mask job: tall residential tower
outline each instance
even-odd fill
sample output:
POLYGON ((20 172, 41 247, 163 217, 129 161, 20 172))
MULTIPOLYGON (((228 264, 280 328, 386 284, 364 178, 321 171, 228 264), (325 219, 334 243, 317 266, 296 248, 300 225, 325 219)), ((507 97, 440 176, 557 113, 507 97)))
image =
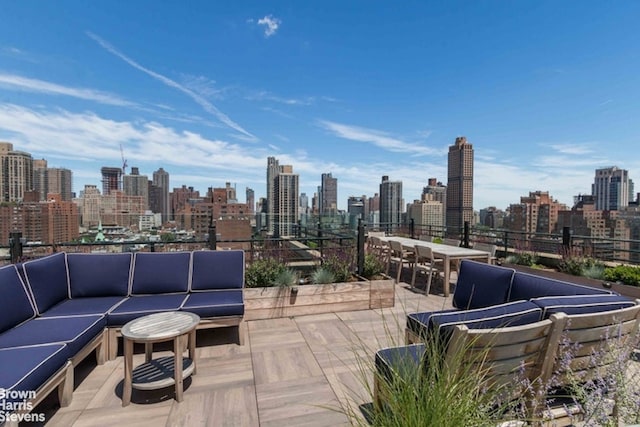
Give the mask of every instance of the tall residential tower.
POLYGON ((633 199, 633 182, 629 178, 628 171, 615 166, 596 170, 594 183, 592 186, 592 194, 595 199, 595 209, 599 211, 610 210, 618 210, 629 205, 629 201, 633 199))
POLYGON ((458 236, 461 232, 465 222, 473 223, 473 181, 474 153, 472 144, 468 143, 465 137, 458 137, 453 145, 449 147, 448 160, 448 177, 446 201, 446 221, 447 233, 453 236, 458 236))
POLYGON ((391 232, 401 225, 402 219, 403 206, 404 204, 402 192, 402 181, 390 181, 388 176, 383 176, 380 185, 380 226, 384 228, 387 231, 391 232))

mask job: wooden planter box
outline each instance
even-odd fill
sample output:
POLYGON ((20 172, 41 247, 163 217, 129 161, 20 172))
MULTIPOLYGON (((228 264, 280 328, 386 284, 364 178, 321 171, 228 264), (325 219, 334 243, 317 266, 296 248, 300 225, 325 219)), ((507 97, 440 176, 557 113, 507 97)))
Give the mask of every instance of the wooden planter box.
POLYGON ((292 288, 284 287, 244 288, 245 320, 253 320, 326 313, 363 310, 376 308, 393 307, 395 302, 395 288, 394 279, 385 279, 369 281, 363 279, 358 281, 318 285, 302 285, 292 288))

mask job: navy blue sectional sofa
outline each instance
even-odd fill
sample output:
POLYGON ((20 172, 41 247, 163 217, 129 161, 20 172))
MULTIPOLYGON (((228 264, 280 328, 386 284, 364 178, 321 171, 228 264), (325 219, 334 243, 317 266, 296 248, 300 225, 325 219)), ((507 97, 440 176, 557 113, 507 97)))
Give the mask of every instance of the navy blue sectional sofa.
MULTIPOLYGON (((99 365, 117 355, 118 335, 121 327, 130 320, 151 313, 180 310, 196 313, 201 317, 201 328, 228 326, 238 326, 238 342, 243 345, 245 332, 243 288, 245 263, 243 251, 196 251, 194 252, 98 254, 58 253, 19 265, 10 265, 0 269, 0 389, 10 391, 35 391, 35 397, 14 414, 28 412, 25 406, 32 408, 51 391, 58 387, 61 406, 66 406, 72 398, 74 366, 95 351, 99 365)), ((12 405, 8 397, 4 399, 4 408, 12 405)))
POLYGON ((468 260, 463 260, 460 265, 453 301, 454 309, 441 311, 412 313, 407 316, 406 333, 406 343, 410 344, 422 341, 428 333, 448 331, 452 325, 463 324, 472 329, 481 329, 524 325, 546 319, 552 314, 562 312, 568 315, 610 311, 636 305, 635 301, 609 290, 590 287, 540 276, 515 271, 514 269, 468 260))

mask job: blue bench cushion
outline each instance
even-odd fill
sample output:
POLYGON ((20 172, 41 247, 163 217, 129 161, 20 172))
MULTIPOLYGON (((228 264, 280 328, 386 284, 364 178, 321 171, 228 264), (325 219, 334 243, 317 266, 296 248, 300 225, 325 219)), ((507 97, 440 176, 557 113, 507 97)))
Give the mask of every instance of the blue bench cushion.
POLYGON ((563 312, 569 315, 580 314, 584 314, 609 311, 634 306, 635 302, 623 296, 609 294, 605 295, 588 295, 566 296, 557 296, 536 298, 531 300, 543 310, 543 318, 545 319, 554 313, 563 312))
POLYGON ((194 251, 192 257, 192 274, 191 291, 196 292, 217 289, 221 289, 242 288, 244 283, 244 252, 239 250, 232 250, 228 251, 194 251))
POLYGON ((107 296, 104 297, 75 298, 63 301, 59 303, 41 315, 41 318, 67 316, 90 315, 105 315, 122 302, 128 297, 116 296, 107 296))
POLYGON ((36 260, 23 263, 23 270, 38 313, 43 313, 54 305, 65 299, 69 298, 68 274, 65 253, 58 253, 36 260))
POLYGON ((189 285, 191 262, 191 253, 187 252, 171 252, 167 253, 136 253, 134 257, 134 269, 130 295, 159 294, 168 293, 187 292, 189 285))
POLYGON ((515 270, 489 264, 468 260, 461 260, 457 281, 453 298, 453 306, 460 309, 475 309, 500 304, 506 302, 511 284, 511 280, 515 270))
POLYGON ((518 272, 517 271, 514 275, 508 301, 529 300, 535 298, 549 296, 584 295, 597 295, 612 294, 609 291, 558 280, 541 276, 518 272))
POLYGON ((128 296, 130 275, 133 255, 129 253, 113 254, 74 254, 67 254, 67 261, 69 273, 70 291, 71 298, 114 296, 128 296))
MULTIPOLYGON (((0 388, 6 390, 29 391, 35 391, 55 374, 59 370, 63 367, 68 359, 64 344, 50 344, 46 345, 0 349, 0 364, 3 368, 0 372, 0 388)), ((23 401, 22 399, 6 399, 5 402, 10 402, 15 403, 23 401)), ((0 404, 3 402, 0 398, 0 404)))
POLYGON ((56 343, 66 343, 67 358, 71 358, 93 339, 104 331, 106 324, 105 316, 75 316, 73 317, 57 317, 32 319, 10 330, 0 334, 0 348, 4 348, 56 343))
POLYGON ((394 374, 401 378, 405 378, 408 375, 414 375, 418 374, 417 368, 423 360, 426 347, 425 344, 420 343, 403 346, 386 348, 377 351, 375 355, 375 366, 379 376, 390 382, 394 377, 394 374))
POLYGON ((455 325, 463 324, 472 329, 487 329, 511 326, 517 326, 536 322, 541 320, 542 310, 539 306, 529 301, 521 301, 497 305, 481 309, 457 311, 431 315, 429 327, 444 332, 449 333, 455 325))
POLYGON ((431 315, 432 316, 446 313, 457 312, 461 311, 457 309, 448 309, 446 310, 437 311, 429 312, 423 312, 411 313, 407 315, 407 319, 406 328, 411 331, 415 333, 416 335, 424 337, 424 335, 429 329, 431 315))
POLYGON ((206 318, 226 316, 240 316, 244 314, 243 291, 241 288, 236 290, 217 290, 206 292, 199 292, 190 294, 182 306, 181 310, 191 312, 197 314, 202 318, 206 318))
POLYGON ((17 268, 13 264, 0 269, 0 290, 3 294, 0 298, 0 333, 5 331, 29 319, 35 317, 36 313, 29 296, 25 285, 20 276, 17 268))
POLYGON ((131 320, 152 313, 168 311, 176 311, 180 309, 187 297, 187 294, 164 294, 160 295, 152 295, 134 296, 130 297, 115 308, 107 315, 107 322, 108 326, 122 326, 131 320))

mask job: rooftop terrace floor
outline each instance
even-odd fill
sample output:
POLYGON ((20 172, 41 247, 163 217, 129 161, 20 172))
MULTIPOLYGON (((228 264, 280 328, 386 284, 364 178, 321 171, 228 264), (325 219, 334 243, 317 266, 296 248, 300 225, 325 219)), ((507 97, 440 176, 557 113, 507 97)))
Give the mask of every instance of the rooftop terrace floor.
MULTIPOLYGON (((371 383, 373 375, 360 367, 362 362, 370 363, 377 349, 404 342, 405 315, 410 312, 437 310, 451 307, 451 299, 432 294, 428 296, 410 291, 405 283, 400 283, 396 288, 396 303, 394 308, 248 321, 248 338, 243 346, 237 345, 234 327, 197 331, 197 375, 185 380, 184 399, 180 404, 173 399, 173 388, 151 392, 134 390, 131 405, 123 408, 121 402, 124 369, 122 355, 98 367, 91 356, 76 368, 76 383, 71 406, 59 409, 54 393, 33 411, 46 413, 47 426, 218 426, 326 426, 349 425, 349 420, 341 411, 341 405, 348 405, 359 414, 361 405, 371 404, 371 399, 362 380, 362 372, 367 372, 366 382, 371 383)), ((134 365, 144 362, 144 349, 136 346, 134 365)), ((154 355, 169 354, 168 347, 159 346, 154 355)))

